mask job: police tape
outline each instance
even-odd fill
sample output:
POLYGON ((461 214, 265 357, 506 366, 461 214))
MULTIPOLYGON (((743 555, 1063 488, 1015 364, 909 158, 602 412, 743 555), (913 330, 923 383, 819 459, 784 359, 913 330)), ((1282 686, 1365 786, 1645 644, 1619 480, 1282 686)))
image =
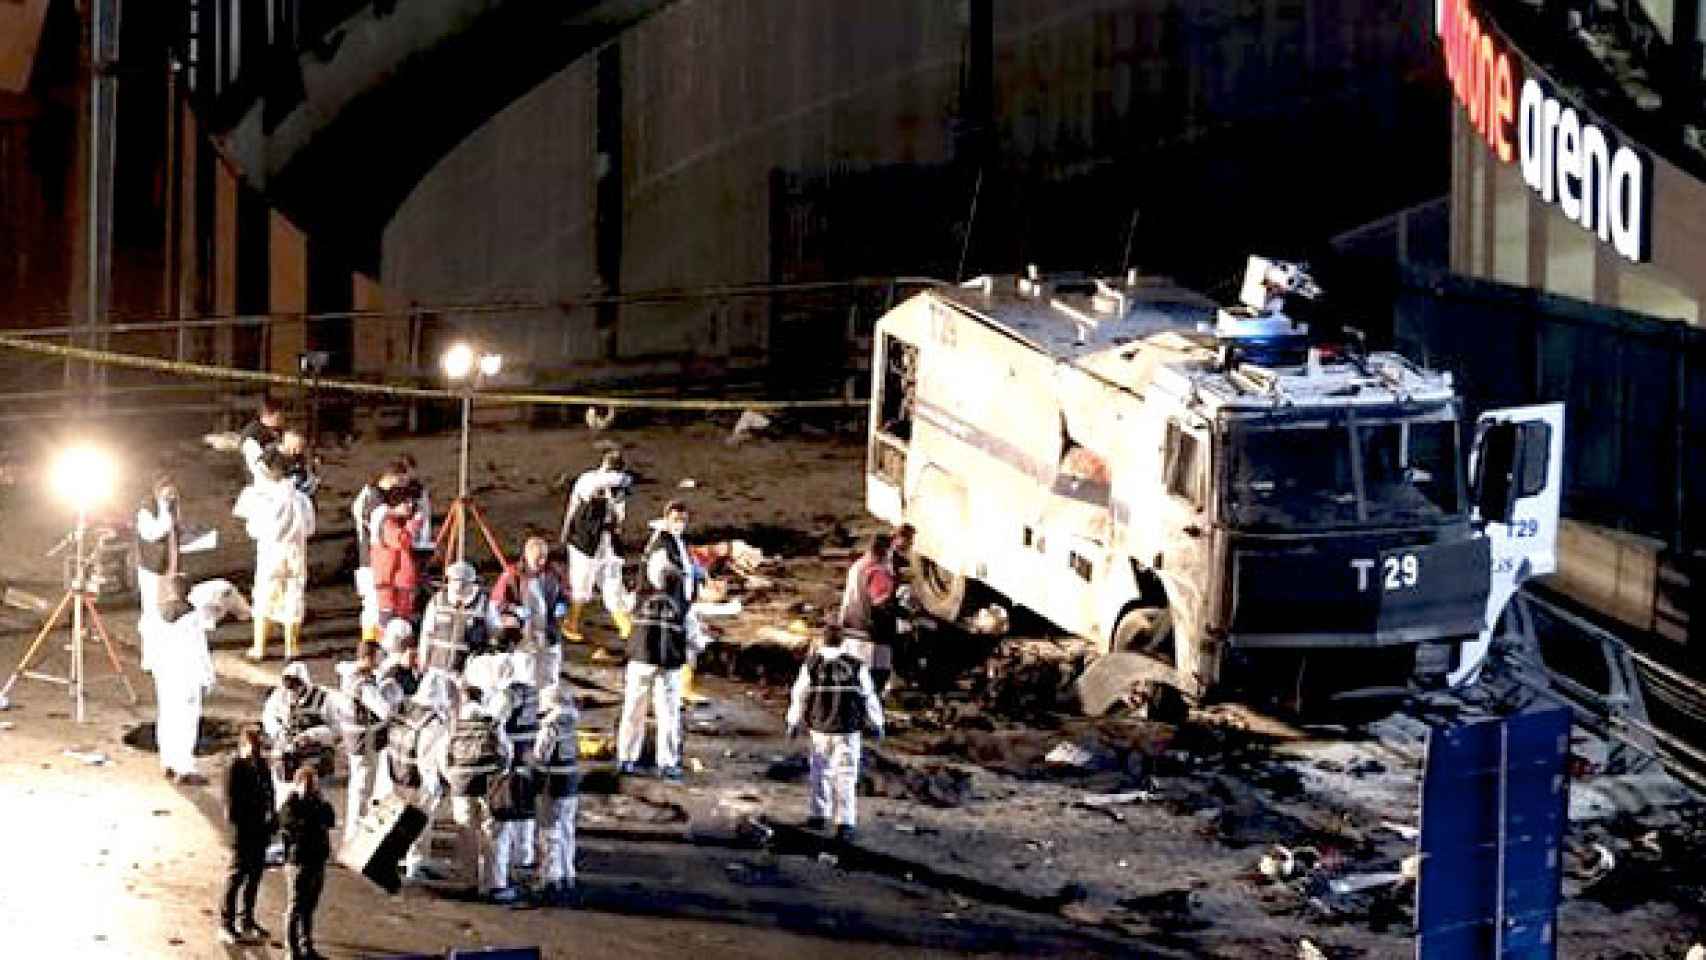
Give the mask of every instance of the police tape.
MULTIPOLYGON (((332 390, 362 395, 427 400, 461 400, 465 394, 461 391, 336 379, 308 379, 273 373, 41 342, 0 334, 0 348, 105 365, 202 378, 297 388, 308 384, 319 390, 332 390)), ((496 391, 480 390, 477 395, 482 405, 541 405, 609 408, 714 411, 776 411, 794 409, 850 409, 866 407, 866 401, 841 398, 794 399, 700 399, 496 391)))

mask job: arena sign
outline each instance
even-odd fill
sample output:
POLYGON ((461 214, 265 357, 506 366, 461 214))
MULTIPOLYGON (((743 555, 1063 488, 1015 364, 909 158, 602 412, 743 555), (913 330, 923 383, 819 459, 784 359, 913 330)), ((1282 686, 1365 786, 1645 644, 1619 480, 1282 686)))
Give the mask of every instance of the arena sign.
POLYGON ((1502 163, 1519 163, 1524 182, 1546 203, 1557 205, 1562 213, 1634 263, 1650 260, 1652 166, 1649 158, 1573 105, 1556 97, 1543 76, 1524 76, 1524 61, 1472 13, 1467 0, 1436 0, 1435 27, 1443 43, 1448 73, 1456 97, 1467 112, 1469 121, 1502 163))

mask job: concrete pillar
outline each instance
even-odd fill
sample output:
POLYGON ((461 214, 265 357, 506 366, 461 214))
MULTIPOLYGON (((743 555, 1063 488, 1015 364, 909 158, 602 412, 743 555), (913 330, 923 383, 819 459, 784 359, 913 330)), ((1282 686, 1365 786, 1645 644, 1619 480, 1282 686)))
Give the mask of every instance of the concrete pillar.
MULTIPOLYGON (((213 312, 220 317, 232 317, 238 313, 237 284, 239 185, 235 174, 221 159, 212 163, 214 184, 214 209, 212 246, 213 290, 213 312)), ((219 364, 226 365, 233 363, 235 355, 235 338, 232 326, 223 326, 219 330, 215 343, 215 355, 219 364)))
POLYGON ((298 373, 298 355, 307 348, 306 321, 300 319, 278 320, 279 315, 302 314, 307 311, 307 239, 305 234, 281 214, 275 211, 269 213, 269 310, 275 317, 269 328, 267 356, 269 370, 293 376, 298 373))
MULTIPOLYGON (((387 317, 357 317, 353 323, 353 372, 359 377, 383 377, 407 359, 409 324, 400 318, 387 317)), ((355 312, 383 311, 387 308, 385 291, 379 282, 357 272, 353 277, 352 305, 355 312)))

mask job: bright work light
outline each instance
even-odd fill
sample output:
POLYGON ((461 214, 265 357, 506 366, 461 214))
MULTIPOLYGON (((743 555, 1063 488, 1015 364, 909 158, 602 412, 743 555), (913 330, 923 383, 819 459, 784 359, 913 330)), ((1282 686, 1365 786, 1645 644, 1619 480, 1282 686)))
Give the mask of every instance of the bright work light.
POLYGON ((67 449, 60 454, 53 467, 52 480, 55 491, 70 504, 83 507, 104 501, 112 494, 113 467, 109 458, 100 450, 87 446, 78 446, 67 449))
POLYGON ((465 343, 457 343, 447 350, 442 359, 442 364, 446 374, 451 380, 462 380, 468 377, 474 367, 476 360, 475 352, 472 347, 465 343))

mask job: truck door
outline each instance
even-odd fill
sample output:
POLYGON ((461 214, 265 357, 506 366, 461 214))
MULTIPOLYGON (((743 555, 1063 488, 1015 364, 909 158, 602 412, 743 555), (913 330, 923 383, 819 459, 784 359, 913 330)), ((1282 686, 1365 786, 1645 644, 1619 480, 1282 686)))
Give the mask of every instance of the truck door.
POLYGON ((894 525, 904 520, 903 496, 907 459, 911 438, 917 375, 918 347, 880 329, 875 339, 867 475, 867 509, 874 515, 894 525))
POLYGON ((1162 463, 1166 496, 1157 508, 1161 515, 1162 546, 1154 560, 1157 573, 1167 588, 1174 634, 1175 665, 1182 680, 1198 694, 1215 682, 1219 664, 1199 646, 1206 609, 1207 587, 1210 577, 1211 540, 1210 481, 1212 457, 1211 435, 1206 424, 1170 418, 1165 429, 1162 463))
POLYGON ((1555 572, 1563 469, 1564 404, 1554 403, 1483 412, 1479 417, 1468 464, 1471 504, 1476 521, 1490 544, 1491 580, 1483 632, 1478 640, 1465 645, 1459 667, 1450 676, 1451 684, 1460 684, 1476 675, 1491 640, 1492 633, 1511 597, 1526 579, 1555 572))

